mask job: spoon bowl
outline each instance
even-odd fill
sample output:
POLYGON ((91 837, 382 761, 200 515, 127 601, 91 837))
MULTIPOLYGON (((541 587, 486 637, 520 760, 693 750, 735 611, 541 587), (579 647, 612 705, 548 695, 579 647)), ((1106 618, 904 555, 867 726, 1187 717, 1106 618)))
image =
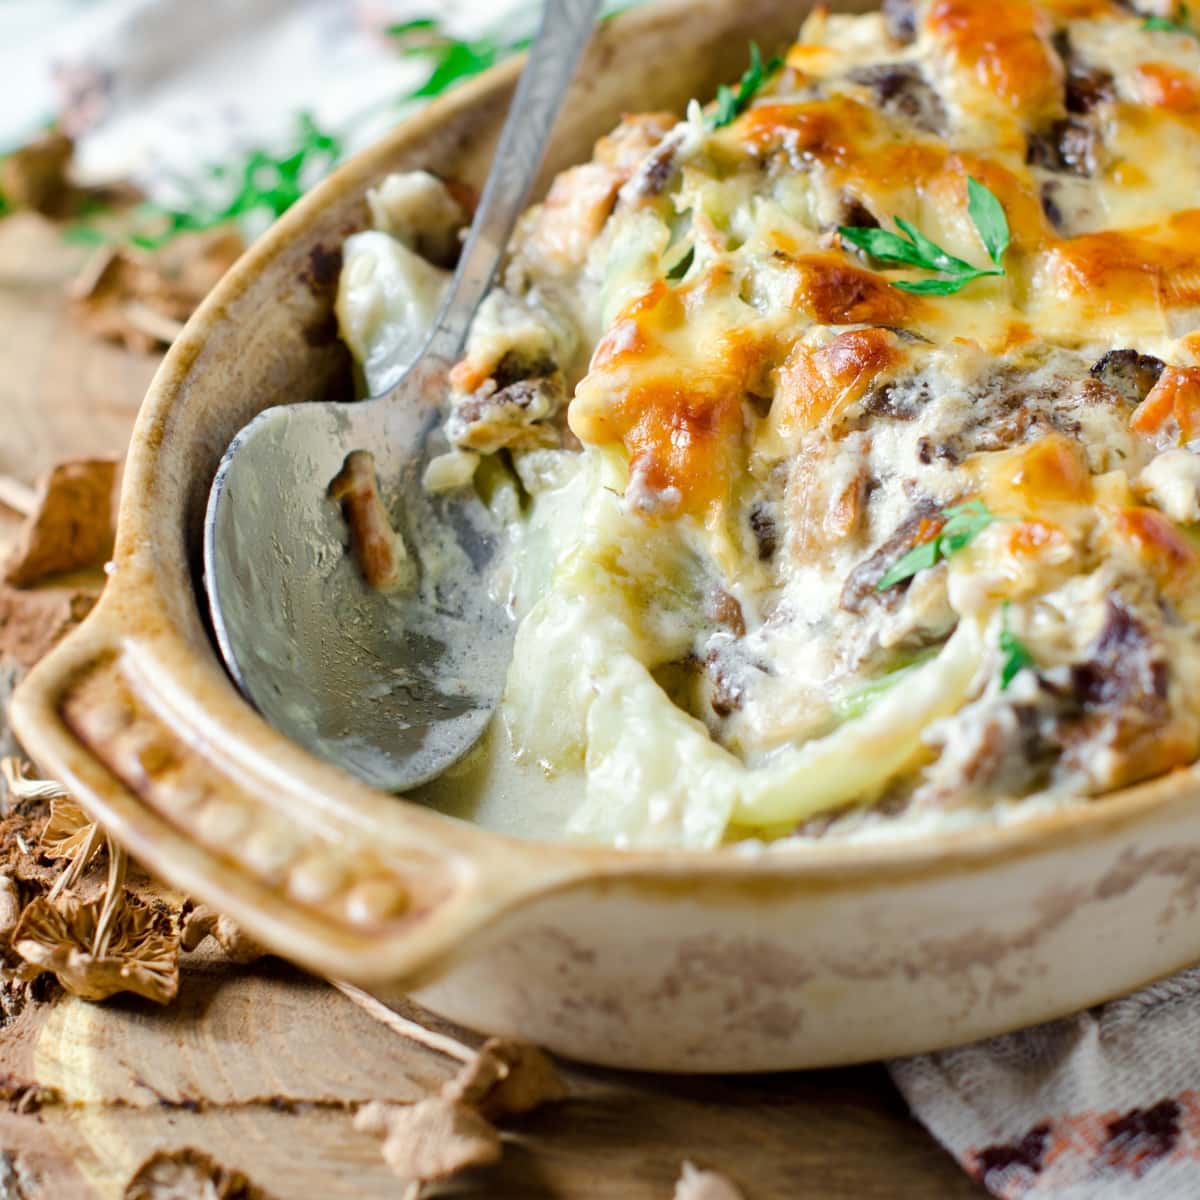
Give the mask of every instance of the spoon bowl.
POLYGON ((489 585, 500 543, 498 524, 472 488, 432 495, 421 484, 422 463, 442 448, 439 407, 421 393, 437 390, 445 365, 428 359, 406 379, 405 396, 352 404, 314 404, 269 408, 242 431, 228 449, 214 482, 204 541, 205 572, 219 647, 239 687, 277 729, 375 786, 397 792, 425 782, 468 750, 483 732, 502 688, 512 645, 514 624, 489 585), (392 528, 406 549, 416 574, 408 585, 389 592, 370 586, 352 554, 346 520, 327 488, 352 452, 370 447, 392 528))
POLYGON ((600 0, 549 0, 506 121, 492 168, 443 307, 421 352, 396 386, 384 396, 353 404, 322 403, 269 408, 242 430, 227 449, 210 492, 204 539, 205 584, 218 645, 236 684, 274 726, 317 754, 384 790, 403 791, 428 781, 462 756, 480 738, 500 698, 515 632, 495 571, 501 532, 495 519, 470 486, 435 496, 423 487, 424 468, 447 445, 440 429, 449 367, 459 357, 473 315, 489 287, 538 167, 557 113, 593 26, 600 0), (367 453, 391 531, 376 527, 380 539, 404 561, 407 577, 389 589, 368 584, 369 566, 351 550, 357 536, 329 491, 357 451, 367 453))

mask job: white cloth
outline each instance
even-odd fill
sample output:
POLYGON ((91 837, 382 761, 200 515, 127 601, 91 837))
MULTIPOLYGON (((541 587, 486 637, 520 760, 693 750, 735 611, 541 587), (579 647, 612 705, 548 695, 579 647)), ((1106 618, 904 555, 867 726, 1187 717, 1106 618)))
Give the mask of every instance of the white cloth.
POLYGON ((320 126, 338 134, 351 151, 374 140, 405 113, 404 97, 426 79, 428 65, 400 54, 385 30, 394 23, 433 14, 447 31, 463 37, 496 36, 505 41, 532 30, 538 10, 532 0, 6 0, 0 6, 0 77, 6 81, 6 100, 0 107, 0 152, 22 143, 56 117, 77 140, 76 168, 85 183, 130 179, 156 201, 170 206, 205 177, 210 166, 230 162, 251 147, 284 148, 300 113, 311 112, 320 126))
POLYGON ((890 1072, 918 1119, 990 1193, 1008 1200, 1186 1200, 1200 1196, 1200 968, 1194 968, 1127 998, 1043 1026, 964 1047, 892 1062, 890 1072))

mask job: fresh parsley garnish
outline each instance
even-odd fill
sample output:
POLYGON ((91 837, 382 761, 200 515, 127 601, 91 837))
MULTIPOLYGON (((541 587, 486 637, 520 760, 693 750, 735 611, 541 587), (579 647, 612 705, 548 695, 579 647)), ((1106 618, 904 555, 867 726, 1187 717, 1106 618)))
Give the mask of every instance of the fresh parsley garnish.
MULTIPOLYGON (((380 105, 374 105, 355 116, 340 134, 320 128, 310 113, 299 113, 299 134, 293 144, 279 154, 254 148, 238 160, 206 167, 207 187, 191 186, 179 205, 143 204, 139 211, 140 222, 131 233, 111 234, 84 217, 63 232, 68 241, 90 245, 125 239, 144 249, 156 250, 181 233, 202 231, 245 219, 252 233, 283 213, 343 157, 343 136, 350 137, 361 120, 378 115, 380 105)), ((392 25, 387 30, 402 57, 427 60, 431 68, 421 85, 386 102, 387 109, 438 96, 460 81, 484 71, 510 55, 530 47, 531 37, 482 37, 467 41, 447 34, 436 17, 423 17, 392 25)), ((608 20, 624 7, 609 3, 601 19, 608 20)), ((0 215, 7 211, 0 196, 0 215)))
POLYGON ((967 182, 968 202, 968 213, 992 262, 999 268, 1010 243, 1010 231, 1004 210, 998 198, 985 186, 969 175, 967 182))
POLYGON ((714 130, 727 126, 744 112, 769 75, 783 65, 783 59, 777 55, 764 63, 757 43, 751 42, 750 47, 751 63, 741 77, 736 91, 723 84, 717 87, 716 106, 709 117, 709 127, 714 130))
POLYGON ((447 35, 433 18, 421 18, 390 26, 386 32, 397 40, 399 52, 405 57, 425 59, 432 68, 424 82, 406 95, 405 99, 414 100, 438 96, 458 82, 487 70, 508 55, 528 48, 533 40, 529 36, 506 41, 491 37, 463 40, 447 35))
POLYGON ((967 185, 969 214, 984 247, 995 267, 979 268, 950 254, 920 232, 902 217, 893 218, 900 234, 882 229, 842 226, 837 230, 842 238, 883 263, 907 266, 938 272, 942 278, 919 280, 893 280, 891 286, 910 293, 946 295, 955 293, 975 278, 1005 275, 1001 262, 1010 242, 1009 226, 1001 203, 990 190, 970 176, 967 185))
POLYGON ((1178 21, 1171 18, 1159 16, 1147 16, 1140 25, 1143 30, 1169 32, 1182 34, 1200 40, 1200 35, 1190 24, 1190 15, 1188 5, 1180 5, 1179 14, 1180 18, 1178 21))
POLYGON ((876 591, 883 591, 925 569, 930 568, 963 548, 996 519, 983 501, 977 499, 942 510, 943 523, 934 536, 910 549, 895 562, 876 584, 876 591))
POLYGON ((1008 620, 1009 603, 1005 601, 1002 626, 998 640, 999 649, 1004 656, 1000 676, 1000 690, 1004 692, 1020 671, 1035 665, 1032 655, 1023 642, 1009 629, 1008 620))
MULTIPOLYGON (((529 36, 513 38, 483 36, 469 40, 457 38, 447 33, 436 18, 426 17, 393 24, 385 32, 395 40, 399 52, 405 57, 424 60, 430 64, 430 72, 423 83, 401 98, 406 101, 432 98, 440 95, 457 83, 487 70, 510 55, 530 48, 533 39, 529 36)), ((606 21, 624 11, 625 5, 607 4, 600 20, 606 21)))
POLYGON ((695 257, 695 249, 692 245, 666 273, 666 280, 677 281, 683 278, 691 267, 695 257))
MULTIPOLYGON (((311 113, 300 112, 294 139, 280 154, 257 148, 247 151, 239 162, 211 164, 204 170, 210 182, 206 188, 192 186, 184 202, 177 207, 148 203, 140 206, 138 226, 128 236, 129 241, 142 249, 155 251, 183 232, 201 232, 248 218, 262 226, 282 215, 320 178, 324 176, 343 156, 342 138, 318 125, 311 113)), ((64 237, 78 244, 95 244, 110 240, 109 235, 84 219, 67 228, 64 237)))

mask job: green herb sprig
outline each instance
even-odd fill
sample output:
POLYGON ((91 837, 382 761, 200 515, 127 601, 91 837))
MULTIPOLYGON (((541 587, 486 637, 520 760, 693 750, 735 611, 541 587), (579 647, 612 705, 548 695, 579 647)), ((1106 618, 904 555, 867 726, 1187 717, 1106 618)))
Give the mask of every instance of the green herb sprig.
POLYGON ((757 43, 751 42, 750 47, 751 63, 741 77, 736 91, 723 84, 718 86, 715 107, 709 116, 709 128, 715 130, 728 125, 744 112, 769 75, 783 65, 783 59, 777 55, 764 63, 757 43))
POLYGON ((894 563, 876 585, 876 591, 884 591, 949 557, 963 548, 997 519, 982 500, 977 499, 941 510, 944 524, 934 537, 913 547, 894 563))
MULTIPOLYGON (((455 84, 489 69, 505 58, 529 48, 534 40, 529 36, 510 38, 483 36, 472 39, 459 39, 447 33, 436 18, 425 17, 394 24, 385 29, 386 34, 395 41, 399 53, 404 57, 425 60, 430 66, 430 72, 422 84, 405 94, 401 99, 407 101, 434 98, 442 94, 455 84)), ((600 19, 605 22, 625 10, 626 4, 608 4, 600 19)))
POLYGON ((967 181, 968 213, 994 267, 979 268, 950 254, 924 235, 902 217, 893 218, 901 234, 877 228, 840 226, 838 232, 843 239, 884 263, 908 266, 938 272, 942 278, 919 280, 893 280, 891 286, 910 293, 946 295, 955 293, 976 278, 1005 275, 1002 261, 1010 243, 1010 232, 1004 209, 997 197, 984 185, 970 176, 967 181))
MULTIPOLYGON (((210 181, 210 189, 193 188, 185 203, 177 208, 148 202, 140 206, 138 226, 126 236, 131 243, 145 250, 155 251, 183 232, 202 232, 246 218, 256 217, 264 224, 279 217, 299 199, 310 186, 329 171, 343 155, 343 143, 337 135, 320 127, 309 112, 298 113, 295 139, 279 154, 259 148, 248 150, 239 162, 211 164, 204 170, 210 181)), ((80 244, 99 244, 110 240, 111 235, 84 219, 64 230, 66 240, 80 244)))
MULTIPOLYGON (((348 136, 358 124, 382 111, 440 95, 462 80, 486 70, 508 56, 528 48, 532 38, 482 37, 466 41, 447 34, 436 17, 424 17, 389 26, 388 30, 401 56, 428 61, 431 71, 417 87, 357 114, 340 134, 320 128, 310 113, 300 113, 298 135, 281 154, 254 148, 235 161, 210 165, 206 170, 211 187, 192 188, 178 207, 147 203, 139 208, 139 223, 132 233, 113 234, 85 218, 66 228, 64 235, 68 241, 97 245, 114 240, 129 241, 145 249, 156 250, 181 233, 203 231, 250 217, 264 224, 280 216, 344 156, 343 132, 348 136)), ((601 19, 608 20, 623 8, 609 3, 601 19)), ((0 216, 6 210, 0 197, 0 216)))
POLYGON ((1190 14, 1187 4, 1182 4, 1179 10, 1180 19, 1176 20, 1167 17, 1155 16, 1147 16, 1142 22, 1140 28, 1146 31, 1156 31, 1178 33, 1200 40, 1200 34, 1190 24, 1190 14))
POLYGON ((487 70, 508 55, 528 48, 533 40, 529 36, 506 41, 491 37, 464 40, 447 35, 434 18, 422 18, 392 25, 385 32, 397 41, 399 51, 404 57, 423 59, 431 65, 430 73, 422 84, 406 94, 405 99, 412 100, 436 97, 458 82, 487 70))
POLYGON ((1000 690, 1005 691, 1019 672, 1035 665, 1035 660, 1026 646, 1010 629, 1008 623, 1009 601, 1004 602, 1002 625, 998 640, 998 645, 1003 657, 1000 675, 1000 690))
POLYGON ((677 281, 682 279, 690 269, 694 261, 695 255, 695 249, 692 245, 679 258, 666 273, 666 279, 670 281, 677 281))

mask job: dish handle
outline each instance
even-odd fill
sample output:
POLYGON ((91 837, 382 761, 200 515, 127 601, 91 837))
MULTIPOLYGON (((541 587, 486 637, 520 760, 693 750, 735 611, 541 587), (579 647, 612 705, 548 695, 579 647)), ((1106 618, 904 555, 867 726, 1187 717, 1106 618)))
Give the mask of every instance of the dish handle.
POLYGON ((363 984, 419 986, 437 978, 470 937, 520 901, 581 873, 582 863, 574 853, 504 838, 378 792, 311 758, 277 734, 237 698, 216 666, 208 670, 174 630, 132 634, 128 607, 109 592, 88 619, 34 668, 12 697, 11 726, 42 772, 62 783, 91 815, 152 873, 228 916, 269 949, 324 975, 363 984))

